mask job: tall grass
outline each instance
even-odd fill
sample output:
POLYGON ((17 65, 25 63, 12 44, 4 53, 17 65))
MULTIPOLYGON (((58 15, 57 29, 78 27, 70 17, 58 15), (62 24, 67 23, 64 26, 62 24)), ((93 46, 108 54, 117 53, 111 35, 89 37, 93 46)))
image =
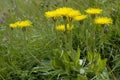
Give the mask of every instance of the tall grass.
MULTIPOLYGON (((89 67, 85 64, 89 63, 89 59, 87 60, 86 60, 88 56, 87 48, 88 46, 90 51, 89 55, 90 57, 90 53, 95 52, 99 53, 100 55, 102 57, 98 57, 102 60, 107 59, 107 64, 102 74, 97 78, 93 72, 90 73, 88 69, 88 75, 84 74, 83 73, 84 77, 80 75, 79 76, 78 80, 80 79, 82 80, 86 79, 86 77, 91 80, 97 79, 102 78, 100 79, 105 79, 104 76, 107 76, 106 80, 109 79, 118 80, 120 73, 120 60, 119 62, 120 54, 120 26, 119 28, 120 20, 120 1, 118 0, 80 0, 76 1, 72 0, 50 0, 52 1, 46 0, 1 0, 0 5, 0 80, 57 80, 55 79, 61 80, 65 80, 69 80, 70 75, 66 77, 66 73, 60 69, 56 69, 52 64, 52 60, 59 57, 55 57, 55 53, 56 55, 58 52, 58 56, 59 56, 62 50, 57 50, 59 49, 57 45, 56 44, 57 39, 56 41, 57 36, 56 35, 53 31, 54 22, 50 19, 46 19, 44 15, 45 11, 53 10, 57 8, 65 6, 70 7, 74 9, 80 10, 82 14, 85 14, 84 10, 90 7, 101 8, 104 12, 99 16, 107 16, 112 18, 114 23, 106 28, 105 29, 106 33, 105 34, 101 33, 95 34, 96 38, 97 39, 93 40, 93 35, 90 34, 90 33, 99 31, 102 28, 96 25, 91 25, 92 19, 90 16, 82 25, 77 22, 73 22, 75 28, 73 31, 73 49, 77 52, 80 48, 81 54, 80 59, 84 59, 85 63, 82 67, 83 68, 90 68, 91 70, 91 66, 89 67), (9 24, 20 20, 25 20, 28 19, 32 21, 32 26, 27 28, 25 35, 21 29, 15 29, 11 30, 9 26, 9 24), (106 36, 101 40, 100 41, 100 36, 106 36), (96 26, 96 30, 92 28, 96 26), (25 40, 24 36, 26 37, 26 41, 25 40)), ((77 70, 73 74, 78 74, 77 70)), ((62 57, 63 61, 64 63, 64 57, 63 59, 62 57)), ((60 21, 59 24, 63 21, 60 21)), ((80 69, 78 68, 74 67, 76 68, 75 69, 80 69)), ((73 56, 68 56, 70 57, 74 56, 71 54, 73 56)), ((67 69, 66 65, 65 68, 67 69)))

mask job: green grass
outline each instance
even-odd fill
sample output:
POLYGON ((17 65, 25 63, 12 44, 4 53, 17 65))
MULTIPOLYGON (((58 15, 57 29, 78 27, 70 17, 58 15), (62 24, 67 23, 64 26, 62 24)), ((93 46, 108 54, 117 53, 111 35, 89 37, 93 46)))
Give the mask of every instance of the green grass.
MULTIPOLYGON (((73 1, 75 0, 69 0, 65 3, 64 0, 50 0, 52 1, 46 0, 1 0, 0 5, 0 21, 3 17, 4 18, 4 22, 0 22, 0 80, 63 80, 70 80, 71 75, 72 76, 71 80, 102 80, 110 80, 108 79, 118 80, 120 73, 120 39, 120 25, 119 27, 120 21, 120 1, 118 0, 79 0, 73 1), (70 7, 77 10, 80 10, 81 14, 86 14, 84 10, 90 7, 95 7, 103 9, 103 13, 99 16, 107 16, 112 18, 113 20, 113 24, 108 26, 107 25, 108 33, 105 34, 105 38, 99 39, 103 34, 104 33, 99 33, 99 30, 103 28, 93 24, 91 26, 92 18, 89 18, 84 21, 83 25, 81 25, 77 22, 74 21, 73 23, 75 27, 73 31, 73 45, 74 53, 78 52, 78 46, 80 50, 80 55, 75 54, 76 55, 73 55, 73 54, 68 52, 70 59, 71 57, 74 61, 74 57, 80 56, 75 60, 80 59, 86 60, 85 61, 85 63, 81 68, 85 69, 87 74, 79 74, 79 70, 78 66, 74 66, 70 64, 65 63, 65 60, 69 62, 71 62, 66 55, 63 55, 62 60, 57 59, 61 56, 61 51, 63 50, 59 48, 56 43, 57 42, 56 38, 58 37, 53 31, 54 21, 53 23, 52 19, 48 19, 43 15, 47 11, 54 10, 54 9, 65 6, 70 7), (99 59, 102 62, 97 62, 99 63, 104 63, 105 58, 107 59, 107 63, 104 69, 104 65, 103 64, 104 71, 103 68, 100 74, 96 76, 97 72, 92 72, 92 64, 91 66, 88 65, 90 58, 88 59, 88 53, 89 51, 86 50, 86 46, 89 47, 90 52, 94 53, 95 55, 94 50, 102 56, 96 55, 99 59), (32 26, 27 28, 25 35, 21 29, 15 29, 11 30, 9 26, 10 23, 13 23, 20 20, 26 20, 26 19, 30 20, 32 22, 32 26), (96 40, 92 40, 93 36, 91 33, 96 31, 96 33, 98 29, 98 34, 96 34, 96 40), (58 61, 58 65, 56 61, 56 65, 60 67, 58 68, 55 67, 52 62, 54 60, 58 61), (69 73, 69 69, 68 65, 72 67, 69 73), (92 28, 97 26, 96 30, 92 28), (26 41, 24 37, 24 35, 26 37, 26 41), (62 71, 65 69, 67 71, 62 71), (95 44, 94 46, 92 45, 95 44), (58 54, 57 56, 55 55, 58 54), (67 72, 68 69, 68 74, 67 72), (77 79, 76 77, 77 74, 77 79)), ((98 67, 101 66, 96 63, 94 65, 98 67)), ((57 22, 60 24, 62 21, 57 22)))

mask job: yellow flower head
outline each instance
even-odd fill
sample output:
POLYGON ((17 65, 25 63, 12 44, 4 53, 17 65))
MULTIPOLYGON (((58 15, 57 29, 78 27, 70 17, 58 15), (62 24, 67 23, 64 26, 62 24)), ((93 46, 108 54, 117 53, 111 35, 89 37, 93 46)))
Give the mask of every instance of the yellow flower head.
POLYGON ((100 14, 102 11, 102 9, 96 8, 90 8, 84 11, 87 13, 90 14, 100 14))
POLYGON ((74 18, 76 16, 81 15, 79 11, 77 10, 72 9, 72 8, 67 7, 63 7, 61 8, 57 8, 56 10, 52 11, 45 12, 45 16, 48 18, 52 18, 56 19, 58 17, 65 17, 74 18))
POLYGON ((112 24, 112 19, 107 17, 97 17, 95 20, 95 24, 112 24))
MULTIPOLYGON (((66 31, 65 26, 66 25, 59 25, 54 28, 59 31, 64 31, 62 32, 66 31)), ((70 26, 68 23, 67 26, 67 30, 72 30, 73 28, 73 26, 70 26)))
POLYGON ((27 27, 31 26, 32 22, 28 20, 24 20, 26 21, 18 21, 14 23, 11 23, 9 26, 12 28, 20 28, 27 27))
POLYGON ((18 27, 24 28, 22 27, 27 27, 31 26, 32 22, 31 24, 31 21, 27 20, 23 21, 21 21, 15 24, 18 24, 18 27))
POLYGON ((71 9, 73 8, 64 7, 62 8, 60 8, 56 9, 56 13, 57 12, 59 16, 72 18, 76 16, 81 15, 79 11, 77 10, 71 9))
POLYGON ((78 21, 82 21, 87 18, 87 15, 82 15, 74 17, 74 20, 78 21))
POLYGON ((12 23, 8 25, 12 28, 16 28, 18 26, 16 24, 12 23))
POLYGON ((58 12, 59 16, 68 16, 68 14, 72 11, 74 10, 72 8, 64 7, 62 8, 60 8, 56 9, 56 12, 58 12))
POLYGON ((57 11, 47 11, 49 12, 45 12, 45 16, 48 18, 57 18, 59 15, 57 11))
POLYGON ((82 14, 77 10, 71 10, 73 11, 69 12, 67 16, 70 18, 73 18, 82 14))

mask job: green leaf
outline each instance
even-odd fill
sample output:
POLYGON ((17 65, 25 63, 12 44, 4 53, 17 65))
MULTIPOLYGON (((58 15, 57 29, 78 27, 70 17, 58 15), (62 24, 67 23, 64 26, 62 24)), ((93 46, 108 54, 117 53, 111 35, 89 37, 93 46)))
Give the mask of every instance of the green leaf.
POLYGON ((77 54, 75 58, 75 63, 77 66, 78 61, 79 63, 80 56, 80 52, 81 52, 79 48, 77 50, 77 54))
POLYGON ((88 52, 87 56, 88 54, 87 58, 89 62, 92 62, 93 60, 93 54, 90 52, 88 52))

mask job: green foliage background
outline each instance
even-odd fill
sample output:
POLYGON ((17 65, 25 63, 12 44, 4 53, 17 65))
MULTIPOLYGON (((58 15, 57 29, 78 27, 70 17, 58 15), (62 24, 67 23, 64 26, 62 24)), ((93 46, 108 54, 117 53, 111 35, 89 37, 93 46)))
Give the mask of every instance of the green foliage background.
MULTIPOLYGON (((0 22, 0 80, 56 80, 59 76, 56 74, 60 74, 64 73, 59 70, 59 69, 55 71, 54 69, 53 71, 53 67, 51 64, 51 59, 52 59, 54 55, 53 53, 57 46, 55 42, 56 42, 56 38, 55 34, 52 29, 53 25, 53 21, 50 19, 46 19, 44 15, 45 11, 53 10, 57 8, 65 6, 82 11, 80 12, 84 14, 84 10, 90 7, 95 7, 103 9, 103 14, 100 15, 103 16, 107 16, 112 18, 113 20, 113 24, 108 27, 108 33, 105 40, 103 40, 104 44, 104 54, 100 52, 101 58, 107 58, 107 66, 106 64, 107 72, 108 76, 109 74, 109 79, 111 79, 118 80, 120 73, 120 30, 120 25, 119 27, 120 21, 120 1, 118 0, 67 0, 67 2, 64 1, 66 0, 0 0, 0 19, 1 21, 4 17, 4 22, 0 22), (33 24, 31 27, 27 28, 26 34, 23 34, 22 30, 18 30, 18 29, 12 31, 9 27, 9 24, 15 22, 19 20, 24 20, 27 19, 31 20, 33 24), (27 45, 25 45, 24 35, 26 35, 27 42, 27 45)), ((74 35, 73 46, 76 51, 79 45, 81 52, 81 57, 85 57, 87 58, 86 54, 87 54, 84 50, 86 45, 85 44, 85 38, 83 32, 78 35, 75 32, 74 35)), ((96 46, 93 48, 96 49, 101 48, 101 44, 96 41, 96 46)), ((84 26, 88 26, 91 21, 91 19, 89 19, 83 24, 84 26)), ((74 25, 78 27, 78 23, 74 22, 74 25)), ((84 32, 84 27, 82 26, 81 32, 83 30, 84 32)), ((89 36, 89 44, 90 42, 91 36, 89 36)), ((89 31, 93 28, 88 28, 89 31)), ((85 80, 81 77, 80 76, 81 80, 85 80)), ((91 75, 89 73, 88 77, 93 75, 91 75)), ((65 80, 69 80, 69 77, 68 79, 66 78, 65 80)), ((90 44, 87 46, 91 46, 90 44)), ((76 31, 77 33, 77 28, 76 31)), ((62 79, 57 79, 60 80, 62 79)))

